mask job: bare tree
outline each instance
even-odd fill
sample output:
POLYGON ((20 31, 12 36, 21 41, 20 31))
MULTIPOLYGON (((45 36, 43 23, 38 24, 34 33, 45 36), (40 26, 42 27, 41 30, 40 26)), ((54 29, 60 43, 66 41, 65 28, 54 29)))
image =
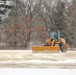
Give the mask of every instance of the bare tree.
POLYGON ((50 31, 56 31, 64 32, 64 29, 65 29, 67 25, 66 24, 66 14, 65 3, 60 0, 55 2, 54 1, 51 0, 49 4, 48 3, 44 3, 45 13, 43 14, 44 13, 40 13, 40 17, 43 19, 44 23, 45 24, 47 29, 49 32, 50 34, 50 31), (54 3, 54 4, 53 6, 53 1, 54 3), (62 30, 63 30, 63 31, 62 31, 62 30))
POLYGON ((19 42, 22 46, 24 43, 24 47, 26 47, 28 42, 29 45, 29 41, 30 42, 33 29, 32 27, 34 20, 39 13, 41 9, 40 10, 41 6, 41 0, 34 2, 33 0, 29 0, 28 2, 28 0, 25 2, 15 0, 15 6, 16 7, 12 8, 12 12, 10 12, 9 17, 9 23, 10 21, 11 25, 7 25, 10 27, 7 27, 7 34, 9 32, 8 36, 9 34, 8 38, 11 34, 12 38, 10 38, 11 41, 12 39, 14 43, 14 47, 16 48, 19 42))
POLYGON ((76 38, 75 35, 76 37, 76 13, 75 15, 76 11, 76 1, 74 0, 72 0, 72 2, 70 6, 68 8, 68 12, 67 13, 68 17, 67 15, 68 21, 67 25, 68 23, 68 29, 69 33, 68 34, 68 38, 71 40, 68 41, 70 45, 72 45, 76 44, 75 42, 76 38), (71 34, 72 34, 72 35, 71 36, 71 34))

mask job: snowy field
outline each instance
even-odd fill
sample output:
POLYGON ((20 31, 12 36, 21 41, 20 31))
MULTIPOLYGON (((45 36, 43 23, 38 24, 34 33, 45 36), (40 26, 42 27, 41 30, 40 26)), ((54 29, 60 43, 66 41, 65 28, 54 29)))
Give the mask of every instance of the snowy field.
POLYGON ((6 69, 0 69, 0 75, 76 75, 76 69, 68 69, 70 70, 66 69, 24 69, 23 68, 19 69, 21 68, 17 69, 18 68, 13 69, 9 68, 11 69, 4 68, 6 69))
POLYGON ((72 51, 67 51, 66 53, 62 53, 59 51, 47 53, 33 53, 32 50, 0 50, 0 67, 3 68, 38 68, 36 69, 40 68, 38 69, 47 68, 54 68, 69 69, 76 69, 76 51, 70 50, 72 51))

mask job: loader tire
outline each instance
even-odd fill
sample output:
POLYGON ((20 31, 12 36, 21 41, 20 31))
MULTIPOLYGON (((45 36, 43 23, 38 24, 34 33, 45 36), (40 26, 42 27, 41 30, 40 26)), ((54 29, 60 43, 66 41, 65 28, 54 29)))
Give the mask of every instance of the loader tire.
POLYGON ((64 50, 64 46, 65 46, 61 41, 60 46, 60 48, 61 52, 66 52, 68 50, 64 50))
POLYGON ((62 45, 61 47, 60 45, 61 52, 64 52, 64 45, 62 45))

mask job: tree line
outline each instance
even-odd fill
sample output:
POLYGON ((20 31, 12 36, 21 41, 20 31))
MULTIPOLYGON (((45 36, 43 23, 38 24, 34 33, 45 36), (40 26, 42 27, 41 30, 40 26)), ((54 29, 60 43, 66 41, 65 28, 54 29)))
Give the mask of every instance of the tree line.
POLYGON ((5 19, 1 22, 0 23, 0 32, 1 34, 0 43, 2 42, 6 43, 6 45, 9 49, 12 48, 25 48, 29 47, 29 43, 32 42, 36 41, 38 43, 39 40, 41 43, 45 43, 45 40, 50 37, 49 36, 50 32, 55 31, 60 31, 62 37, 64 37, 69 45, 70 46, 74 45, 76 44, 75 39, 76 41, 76 28, 75 30, 76 26, 76 1, 74 0, 71 1, 71 3, 68 2, 68 0, 63 0, 65 1, 59 0, 48 0, 48 2, 45 0, 28 0, 24 1, 20 0, 13 0, 13 5, 10 9, 10 11, 8 16, 9 17, 5 19))

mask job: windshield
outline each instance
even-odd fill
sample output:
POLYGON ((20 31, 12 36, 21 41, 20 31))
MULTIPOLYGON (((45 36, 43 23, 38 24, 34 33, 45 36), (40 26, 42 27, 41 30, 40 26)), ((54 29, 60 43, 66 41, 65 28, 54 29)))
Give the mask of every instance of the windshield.
POLYGON ((50 39, 57 39, 59 42, 60 38, 60 33, 58 32, 51 32, 50 35, 50 39))

